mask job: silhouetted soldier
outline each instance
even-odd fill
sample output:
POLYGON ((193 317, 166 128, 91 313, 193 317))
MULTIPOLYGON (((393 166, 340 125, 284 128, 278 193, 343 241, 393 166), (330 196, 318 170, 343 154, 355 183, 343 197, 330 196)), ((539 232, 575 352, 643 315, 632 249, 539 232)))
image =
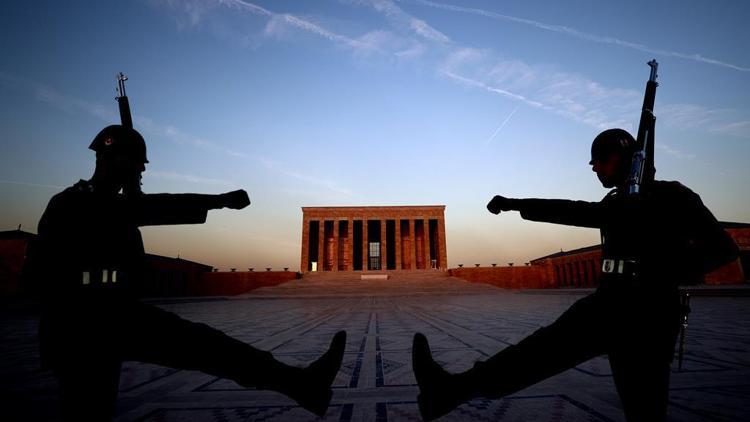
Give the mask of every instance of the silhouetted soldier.
POLYGON ((635 143, 631 135, 620 129, 610 129, 597 136, 593 143, 591 165, 605 188, 615 188, 600 202, 534 199, 511 199, 496 195, 486 207, 494 214, 517 209, 524 219, 600 229, 602 240, 602 272, 598 287, 594 293, 577 301, 552 324, 539 329, 515 345, 508 347, 464 373, 450 374, 432 359, 427 340, 423 334, 415 334, 413 349, 413 368, 420 388, 419 407, 424 419, 431 420, 449 412, 459 405, 475 397, 500 397, 513 393, 600 355, 608 355, 615 383, 628 421, 657 421, 666 419, 670 369, 680 318, 678 284, 699 283, 705 273, 737 258, 738 249, 697 195, 678 182, 658 181, 642 186, 640 196, 624 194, 635 143))
POLYGON ((180 194, 142 194, 139 181, 147 163, 145 142, 138 131, 114 124, 102 130, 89 147, 96 152, 96 169, 90 181, 82 180, 52 198, 39 223, 38 242, 30 254, 30 265, 34 277, 42 283, 43 309, 40 325, 40 342, 43 365, 52 368, 59 381, 62 417, 66 420, 108 420, 112 417, 118 390, 121 362, 128 361, 150 362, 171 367, 198 370, 234 381, 241 385, 274 390, 285 394, 316 415, 324 415, 331 398, 331 385, 342 361, 346 335, 343 331, 335 335, 330 348, 322 357, 305 368, 292 367, 276 360, 270 352, 259 350, 206 325, 185 320, 172 313, 137 301, 128 286, 143 277, 144 251, 139 226, 170 224, 193 224, 205 222, 208 210, 222 208, 242 209, 250 203, 246 191, 240 190, 218 195, 180 194))

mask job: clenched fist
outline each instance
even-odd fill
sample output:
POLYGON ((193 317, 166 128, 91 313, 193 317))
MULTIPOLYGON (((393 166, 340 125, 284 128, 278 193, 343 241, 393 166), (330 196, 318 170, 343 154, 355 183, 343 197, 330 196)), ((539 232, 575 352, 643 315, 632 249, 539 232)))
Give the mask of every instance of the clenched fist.
POLYGON ((487 205, 487 209, 494 214, 498 214, 502 211, 508 211, 513 209, 513 203, 515 200, 498 195, 495 195, 492 199, 487 205))
POLYGON ((244 190, 236 190, 219 195, 221 199, 222 208, 223 207, 234 209, 242 209, 248 206, 250 202, 247 192, 244 190))

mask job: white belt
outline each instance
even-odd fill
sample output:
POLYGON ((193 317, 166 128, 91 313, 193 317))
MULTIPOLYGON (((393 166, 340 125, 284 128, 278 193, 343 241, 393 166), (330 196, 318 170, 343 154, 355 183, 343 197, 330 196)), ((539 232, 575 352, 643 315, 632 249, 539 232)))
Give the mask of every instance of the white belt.
POLYGON ((93 282, 108 283, 117 283, 117 270, 102 269, 101 274, 97 272, 83 271, 81 280, 83 285, 88 285, 93 282))
POLYGON ((637 261, 633 260, 617 259, 603 259, 602 264, 602 272, 612 274, 633 274, 635 271, 637 265, 637 261))

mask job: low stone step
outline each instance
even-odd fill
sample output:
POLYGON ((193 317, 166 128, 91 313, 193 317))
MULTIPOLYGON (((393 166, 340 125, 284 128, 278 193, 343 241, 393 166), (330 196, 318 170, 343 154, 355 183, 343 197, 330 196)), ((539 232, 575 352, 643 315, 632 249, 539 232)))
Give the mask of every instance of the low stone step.
POLYGON ((389 278, 388 274, 362 274, 360 277, 361 280, 388 280, 389 278))

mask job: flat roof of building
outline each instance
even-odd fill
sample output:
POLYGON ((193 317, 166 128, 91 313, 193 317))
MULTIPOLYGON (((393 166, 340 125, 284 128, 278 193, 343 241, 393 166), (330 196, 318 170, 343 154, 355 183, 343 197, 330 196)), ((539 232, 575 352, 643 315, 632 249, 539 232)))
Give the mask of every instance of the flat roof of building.
POLYGON ((38 235, 18 229, 16 230, 0 231, 0 239, 23 239, 28 240, 33 239, 38 235))
POLYGON ((445 205, 392 205, 390 206, 331 206, 309 207, 302 207, 303 218, 312 220, 319 219, 347 219, 351 218, 355 220, 369 218, 393 219, 406 218, 413 218, 444 219, 445 205))
POLYGON ((213 268, 212 266, 205 264, 193 261, 188 260, 178 257, 174 258, 155 254, 146 253, 145 255, 147 259, 155 261, 167 262, 176 263, 184 265, 190 265, 195 266, 204 267, 209 270, 213 268))
POLYGON ((386 206, 313 206, 301 207, 303 211, 306 210, 323 210, 330 209, 334 210, 347 209, 415 209, 423 208, 430 209, 445 209, 445 205, 390 205, 386 206))
POLYGON ((553 258, 581 253, 592 251, 594 251, 601 248, 601 244, 592 245, 567 251, 562 251, 558 252, 538 258, 533 259, 529 262, 539 261, 540 260, 553 258))
MULTIPOLYGON (((538 258, 530 260, 530 262, 559 257, 568 255, 572 255, 596 250, 601 248, 601 244, 594 245, 588 246, 567 251, 562 251, 558 252, 538 258)), ((718 223, 725 229, 750 228, 750 223, 731 222, 721 221, 718 223)))

